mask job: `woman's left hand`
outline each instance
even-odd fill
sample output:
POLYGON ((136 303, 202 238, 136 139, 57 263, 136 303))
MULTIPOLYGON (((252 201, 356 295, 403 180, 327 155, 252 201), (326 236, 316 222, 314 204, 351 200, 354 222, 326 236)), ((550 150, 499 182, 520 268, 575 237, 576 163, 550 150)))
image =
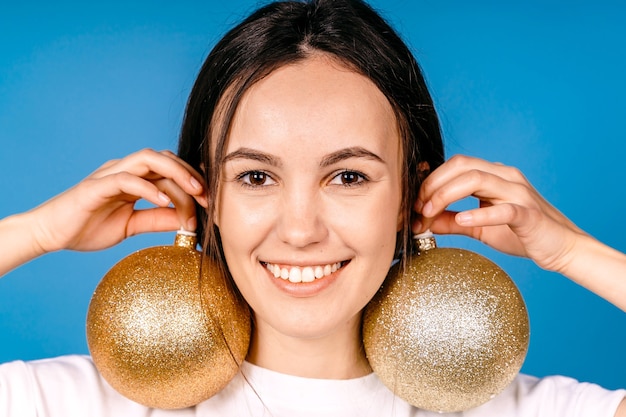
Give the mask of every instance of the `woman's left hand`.
POLYGON ((577 240, 587 235, 544 199, 530 184, 521 172, 515 168, 466 156, 454 156, 438 168, 426 178, 421 188, 415 208, 423 217, 413 225, 413 231, 417 233, 429 229, 436 234, 458 234, 470 236, 483 242, 496 249, 509 254, 528 257, 545 269, 562 272, 571 260, 577 240), (456 213, 446 209, 449 205, 468 196, 476 197, 479 201, 479 208, 456 213))

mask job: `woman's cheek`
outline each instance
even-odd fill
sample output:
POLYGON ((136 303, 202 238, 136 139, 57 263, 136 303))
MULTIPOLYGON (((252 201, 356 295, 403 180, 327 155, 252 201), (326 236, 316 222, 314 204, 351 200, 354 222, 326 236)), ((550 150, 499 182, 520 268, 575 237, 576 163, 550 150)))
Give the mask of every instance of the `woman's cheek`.
POLYGON ((262 197, 232 196, 224 201, 227 203, 222 206, 223 211, 222 218, 226 220, 231 227, 237 230, 238 234, 246 234, 251 233, 267 224, 276 213, 276 208, 273 199, 262 197))
POLYGON ((395 247, 395 242, 397 230, 399 203, 392 204, 396 197, 391 193, 382 194, 371 198, 356 198, 352 201, 339 201, 329 211, 334 214, 334 227, 342 237, 344 241, 351 243, 358 251, 377 252, 387 249, 393 251, 395 247))

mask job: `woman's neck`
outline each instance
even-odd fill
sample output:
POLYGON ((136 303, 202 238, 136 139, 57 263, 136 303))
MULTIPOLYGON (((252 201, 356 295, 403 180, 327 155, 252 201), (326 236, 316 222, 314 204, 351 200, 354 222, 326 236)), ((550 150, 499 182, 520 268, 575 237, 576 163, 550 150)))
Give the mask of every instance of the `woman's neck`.
POLYGON ((371 368, 366 358, 362 343, 361 332, 361 321, 360 315, 342 328, 330 334, 314 338, 305 338, 295 337, 283 334, 262 321, 256 320, 252 335, 250 348, 247 357, 248 362, 268 369, 287 374, 311 378, 336 379, 348 379, 364 376, 372 372, 371 368))

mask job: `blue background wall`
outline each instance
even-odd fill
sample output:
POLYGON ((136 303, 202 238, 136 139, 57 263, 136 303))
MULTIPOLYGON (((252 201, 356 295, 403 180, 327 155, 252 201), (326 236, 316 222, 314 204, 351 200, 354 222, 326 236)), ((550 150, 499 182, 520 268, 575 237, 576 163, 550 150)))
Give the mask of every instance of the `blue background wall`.
MULTIPOLYGON (((626 8, 606 1, 528 2, 513 3, 448 1, 375 0, 372 4, 391 20, 415 51, 423 67, 442 118, 449 154, 465 153, 520 167, 539 191, 585 230, 621 251, 626 251, 623 216, 625 201, 624 173, 626 93, 626 8)), ((259 4, 254 1, 134 2, 111 1, 93 5, 76 2, 5 4, 0 5, 0 217, 29 209, 79 181, 106 160, 120 157, 144 147, 174 149, 186 97, 203 59, 220 34, 259 4)), ((613 387, 626 387, 626 314, 558 275, 540 270, 532 262, 499 254, 479 244, 460 238, 440 239, 440 243, 471 248, 493 258, 516 280, 528 304, 532 327, 531 346, 523 371, 538 375, 563 374, 613 387)), ((102 276, 116 261, 137 248, 172 242, 172 233, 132 238, 115 248, 97 253, 62 252, 43 256, 0 279, 0 362, 87 352, 84 333, 85 314, 91 293, 102 276)))

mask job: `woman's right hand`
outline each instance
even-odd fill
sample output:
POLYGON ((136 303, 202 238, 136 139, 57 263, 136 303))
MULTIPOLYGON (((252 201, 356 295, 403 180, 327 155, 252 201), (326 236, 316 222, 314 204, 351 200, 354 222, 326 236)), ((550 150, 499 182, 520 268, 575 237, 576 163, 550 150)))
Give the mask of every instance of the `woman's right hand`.
POLYGON ((27 213, 30 217, 33 236, 42 253, 63 249, 86 251, 103 249, 114 245, 129 237, 140 233, 183 229, 194 230, 196 225, 194 198, 203 207, 208 203, 202 176, 170 151, 157 152, 148 148, 121 159, 107 162, 78 184, 27 213), (139 199, 146 199, 157 207, 139 210, 134 207, 139 199))

